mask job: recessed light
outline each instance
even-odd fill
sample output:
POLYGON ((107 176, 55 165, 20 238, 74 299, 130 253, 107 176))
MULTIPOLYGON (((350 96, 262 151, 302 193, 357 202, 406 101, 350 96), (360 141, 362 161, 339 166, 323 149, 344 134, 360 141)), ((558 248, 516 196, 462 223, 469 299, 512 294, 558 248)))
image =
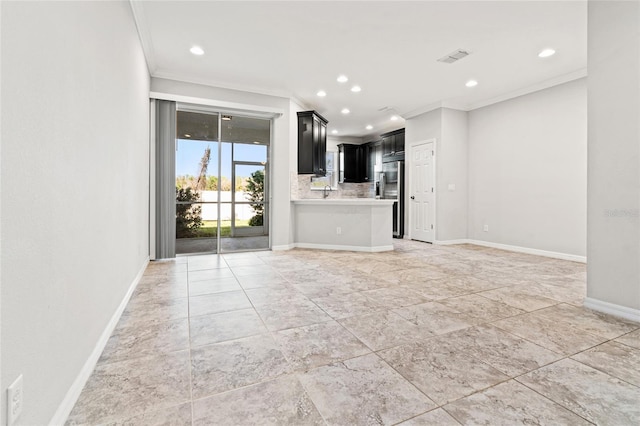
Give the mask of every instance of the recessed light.
POLYGON ((334 130, 336 129, 332 130, 332 134, 337 134, 338 132, 338 130, 334 130))
POLYGON ((351 111, 347 108, 343 108, 341 111, 342 114, 349 114, 350 112, 351 111))
POLYGON ((195 55, 203 55, 204 53, 204 51, 201 47, 197 46, 193 46, 190 50, 191 53, 195 55))
POLYGON ((474 87, 479 83, 475 80, 470 80, 466 82, 465 86, 468 87, 474 87))
POLYGON ((398 120, 398 116, 394 115, 390 117, 391 121, 396 121, 398 120))
POLYGON ((184 134, 185 139, 186 138, 190 138, 192 136, 189 134, 184 134))
POLYGON ((338 75, 337 81, 340 83, 344 83, 348 81, 348 77, 344 75, 340 75, 339 77, 338 75))
POLYGON ((357 92, 356 93, 361 91, 361 87, 356 85, 351 88, 352 93, 353 92, 357 92))
POLYGON ((317 96, 321 97, 325 97, 327 95, 325 91, 321 90, 317 92, 317 96))
POLYGON ((371 125, 367 125, 366 128, 368 130, 372 130, 373 128, 373 126, 371 125))
POLYGON ((541 58, 544 58, 549 57, 555 54, 556 52, 554 49, 548 48, 543 50, 537 55, 541 58))

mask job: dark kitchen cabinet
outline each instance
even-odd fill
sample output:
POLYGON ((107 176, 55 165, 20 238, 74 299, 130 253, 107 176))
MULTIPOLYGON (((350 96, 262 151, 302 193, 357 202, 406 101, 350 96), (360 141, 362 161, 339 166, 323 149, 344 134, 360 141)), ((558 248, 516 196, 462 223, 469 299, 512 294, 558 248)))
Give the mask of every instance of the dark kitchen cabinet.
POLYGON ((365 145, 365 155, 366 167, 365 182, 373 182, 377 181, 377 177, 375 175, 375 167, 377 163, 381 167, 382 155, 382 141, 373 141, 375 142, 370 142, 365 145))
POLYGON ((382 144, 383 154, 384 156, 391 155, 395 146, 395 136, 387 136, 382 138, 382 144))
POLYGON ((382 143, 383 161, 393 161, 404 160, 405 142, 405 128, 386 133, 382 135, 382 143))
POLYGON ((400 153, 404 153, 405 149, 405 133, 403 128, 400 132, 395 135, 395 146, 394 146, 396 154, 400 153))
POLYGON ((298 174, 305 174, 326 175, 326 128, 328 121, 314 111, 297 112, 298 118, 298 174))
POLYGON ((338 144, 339 154, 339 183, 351 183, 366 182, 365 176, 367 167, 366 158, 365 156, 366 150, 364 145, 344 144, 338 144))

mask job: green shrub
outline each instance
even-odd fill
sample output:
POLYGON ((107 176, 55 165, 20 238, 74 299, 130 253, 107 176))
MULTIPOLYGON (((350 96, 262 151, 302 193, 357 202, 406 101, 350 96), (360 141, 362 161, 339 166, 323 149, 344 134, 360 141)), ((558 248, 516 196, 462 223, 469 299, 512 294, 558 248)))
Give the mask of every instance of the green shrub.
MULTIPOLYGON (((197 236, 199 228, 201 228, 203 224, 201 213, 201 206, 193 204, 176 204, 176 238, 189 238, 197 236)), ((183 188, 176 187, 176 200, 179 202, 195 202, 199 201, 200 195, 197 191, 192 191, 191 187, 183 188)))
POLYGON ((249 194, 250 204, 256 214, 249 220, 249 226, 263 226, 264 202, 264 171, 258 170, 251 174, 251 176, 247 179, 246 190, 249 194))
POLYGON ((263 215, 261 214, 259 215, 255 215, 252 217, 250 219, 248 223, 249 226, 262 226, 263 224, 263 215))

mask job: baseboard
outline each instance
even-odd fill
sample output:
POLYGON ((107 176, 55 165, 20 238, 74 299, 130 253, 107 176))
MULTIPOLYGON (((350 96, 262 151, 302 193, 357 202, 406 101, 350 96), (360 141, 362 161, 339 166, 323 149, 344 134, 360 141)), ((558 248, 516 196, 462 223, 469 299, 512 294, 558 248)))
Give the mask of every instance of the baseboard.
POLYGON ((478 240, 466 240, 467 243, 477 245, 494 248, 510 251, 541 256, 583 263, 586 263, 586 256, 581 256, 563 253, 549 251, 523 247, 502 244, 478 240))
POLYGON ((393 251, 394 249, 393 245, 383 246, 375 246, 371 247, 365 246, 335 245, 323 244, 307 243, 295 243, 295 247, 300 248, 316 249, 327 250, 342 250, 346 251, 369 252, 376 252, 393 251))
POLYGON ((584 307, 590 309, 628 320, 640 323, 640 310, 631 308, 624 306, 611 303, 588 297, 584 301, 584 307))
MULTIPOLYGON (((586 257, 582 256, 523 247, 490 242, 480 240, 464 239, 456 239, 454 240, 437 240, 432 244, 441 245, 449 245, 470 244, 494 248, 509 251, 535 255, 557 259, 573 261, 582 263, 586 263, 586 257)), ((274 246, 271 250, 288 250, 296 247, 303 248, 321 249, 328 250, 342 250, 355 251, 376 252, 393 250, 393 246, 369 247, 330 245, 304 243, 296 243, 286 246, 274 246)))
POLYGON ((466 239, 458 239, 454 240, 438 240, 434 241, 434 244, 441 245, 448 245, 467 244, 471 244, 470 240, 466 239))
POLYGON ((49 425, 53 426, 64 425, 79 397, 87 381, 91 375, 104 349, 133 293, 140 281, 149 262, 148 256, 132 282, 127 292, 97 342, 92 352, 69 389, 50 422, 49 425))
POLYGON ((286 245, 276 245, 271 247, 272 251, 281 251, 290 250, 294 248, 295 248, 295 244, 288 244, 286 245))

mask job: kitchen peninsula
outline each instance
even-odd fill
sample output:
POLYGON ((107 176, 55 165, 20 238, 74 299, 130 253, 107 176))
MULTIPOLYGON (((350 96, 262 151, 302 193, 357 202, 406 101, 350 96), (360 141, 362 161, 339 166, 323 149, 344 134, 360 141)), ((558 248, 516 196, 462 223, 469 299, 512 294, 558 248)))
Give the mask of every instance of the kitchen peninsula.
POLYGON ((307 248, 375 252, 393 251, 392 222, 392 212, 393 200, 383 200, 368 198, 327 198, 325 199, 303 199, 291 200, 294 206, 295 228, 295 247, 307 248))

